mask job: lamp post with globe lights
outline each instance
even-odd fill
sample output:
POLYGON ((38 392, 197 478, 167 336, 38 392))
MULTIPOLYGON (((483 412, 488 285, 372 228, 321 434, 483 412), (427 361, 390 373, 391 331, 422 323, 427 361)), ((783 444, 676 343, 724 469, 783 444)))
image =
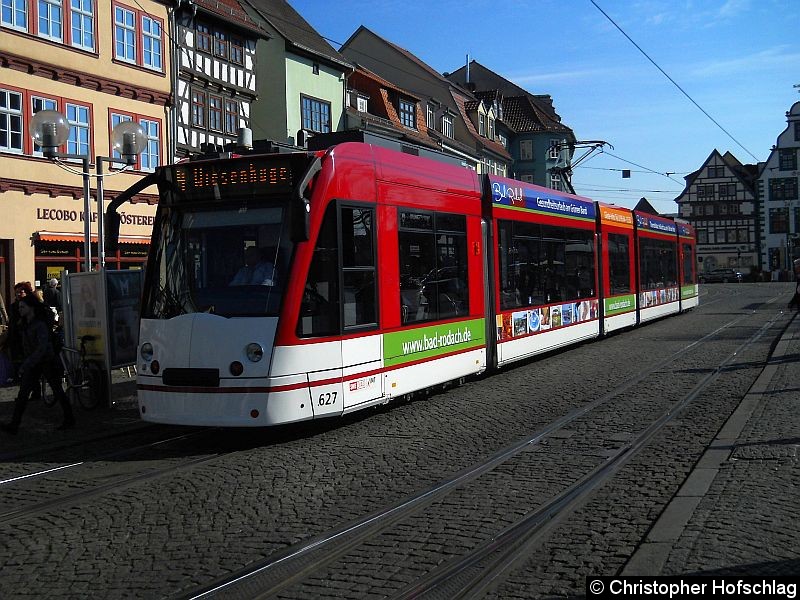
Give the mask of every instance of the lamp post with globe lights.
MULTIPOLYGON (((75 172, 60 162, 59 159, 80 160, 82 165, 81 174, 83 178, 84 206, 84 263, 86 272, 91 271, 91 172, 90 156, 60 152, 58 148, 67 142, 70 131, 70 127, 64 115, 55 110, 43 110, 36 113, 30 121, 29 132, 35 143, 41 147, 43 156, 52 160, 67 171, 75 172)), ((137 157, 142 151, 147 143, 145 132, 139 124, 132 121, 123 121, 113 128, 111 134, 111 144, 114 150, 120 154, 121 158, 96 156, 98 235, 98 269, 103 270, 105 266, 104 235, 104 178, 103 163, 120 163, 124 165, 122 170, 136 163, 137 157)))

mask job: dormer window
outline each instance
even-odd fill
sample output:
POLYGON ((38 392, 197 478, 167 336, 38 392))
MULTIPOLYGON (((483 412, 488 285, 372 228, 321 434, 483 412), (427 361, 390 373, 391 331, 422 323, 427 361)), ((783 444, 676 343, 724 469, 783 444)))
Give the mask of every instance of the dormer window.
POLYGON ((315 75, 319 75, 320 69, 319 64, 315 62, 315 63, 312 64, 312 73, 315 75))
POLYGON ((488 120, 488 135, 489 139, 494 140, 496 136, 495 131, 495 119, 494 119, 490 117, 488 120))
POLYGON ((479 129, 479 135, 483 136, 484 137, 486 136, 486 132, 485 115, 483 115, 479 113, 478 115, 479 129))
POLYGON ((416 107, 415 103, 400 98, 399 103, 399 115, 401 123, 404 126, 412 129, 416 129, 416 118, 415 111, 416 107))
POLYGON ((367 98, 359 95, 356 100, 356 106, 358 111, 364 113, 368 112, 368 103, 367 98))
POLYGON ((434 105, 430 103, 427 104, 426 122, 427 128, 435 130, 436 126, 435 109, 434 105))
POLYGON ((449 114, 444 114, 442 117, 442 134, 446 137, 452 139, 454 138, 453 116, 449 114))

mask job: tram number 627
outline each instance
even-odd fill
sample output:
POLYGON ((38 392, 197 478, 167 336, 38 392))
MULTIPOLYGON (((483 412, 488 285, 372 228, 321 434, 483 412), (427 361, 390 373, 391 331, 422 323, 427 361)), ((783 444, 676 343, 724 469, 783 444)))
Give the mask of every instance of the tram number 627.
POLYGON ((336 391, 333 392, 323 393, 319 396, 318 403, 319 406, 326 406, 335 404, 337 395, 336 391))

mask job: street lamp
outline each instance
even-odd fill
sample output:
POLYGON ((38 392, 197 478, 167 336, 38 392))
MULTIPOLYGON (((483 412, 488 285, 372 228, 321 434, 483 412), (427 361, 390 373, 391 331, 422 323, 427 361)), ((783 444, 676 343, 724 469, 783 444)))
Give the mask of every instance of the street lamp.
MULTIPOLYGON (((69 135, 70 127, 64 115, 55 110, 41 110, 34 115, 29 125, 29 131, 36 144, 41 146, 43 155, 61 165, 56 159, 77 159, 82 161, 82 170, 84 198, 84 243, 85 271, 91 271, 91 237, 90 170, 91 166, 89 156, 59 152, 58 148, 67 142, 69 135)), ((104 214, 103 199, 104 193, 103 182, 104 178, 103 163, 123 163, 126 167, 135 164, 137 155, 142 152, 147 142, 146 134, 140 125, 132 121, 123 121, 114 127, 111 133, 111 142, 113 149, 121 155, 121 159, 96 155, 98 234, 98 266, 100 270, 104 269, 105 263, 104 240, 104 214)))

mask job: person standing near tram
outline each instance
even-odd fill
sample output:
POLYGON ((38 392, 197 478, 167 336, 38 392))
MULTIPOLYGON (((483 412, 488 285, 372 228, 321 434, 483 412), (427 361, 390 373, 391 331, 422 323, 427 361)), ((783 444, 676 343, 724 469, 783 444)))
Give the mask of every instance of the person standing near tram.
POLYGON ((23 350, 24 358, 19 368, 20 387, 15 401, 12 419, 9 423, 0 424, 0 430, 12 434, 16 434, 32 391, 39 388, 40 376, 44 376, 61 406, 64 414, 63 424, 57 429, 69 429, 74 427, 75 421, 71 406, 61 384, 61 373, 56 362, 58 358, 52 343, 52 320, 50 308, 41 303, 34 294, 27 294, 18 300, 18 310, 20 317, 19 331, 23 350))

